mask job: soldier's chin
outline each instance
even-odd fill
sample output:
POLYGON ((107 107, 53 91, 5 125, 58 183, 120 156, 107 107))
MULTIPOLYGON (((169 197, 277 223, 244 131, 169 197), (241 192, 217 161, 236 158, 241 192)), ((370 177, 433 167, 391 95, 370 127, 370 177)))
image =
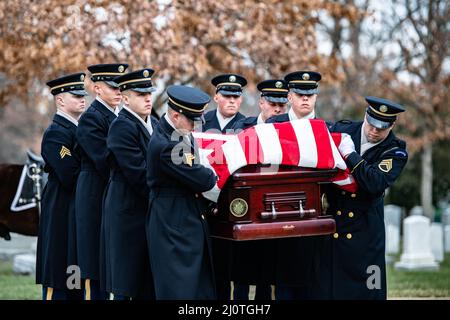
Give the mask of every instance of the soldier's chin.
POLYGON ((183 128, 184 129, 179 129, 179 132, 183 135, 189 135, 192 131, 191 129, 187 129, 183 128))
POLYGON ((380 141, 380 138, 375 138, 367 137, 368 142, 372 143, 376 143, 380 141))

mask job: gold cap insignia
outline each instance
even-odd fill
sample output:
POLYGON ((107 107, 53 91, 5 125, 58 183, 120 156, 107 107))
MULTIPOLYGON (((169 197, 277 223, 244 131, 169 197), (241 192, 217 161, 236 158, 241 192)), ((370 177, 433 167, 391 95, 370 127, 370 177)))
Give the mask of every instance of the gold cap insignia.
POLYGON ((275 84, 275 87, 278 88, 282 88, 282 82, 281 81, 277 81, 275 84))
POLYGON ((310 75, 308 73, 304 73, 302 76, 302 79, 305 80, 309 80, 310 79, 310 75))
POLYGON ((382 112, 386 112, 388 109, 386 105, 381 105, 379 110, 382 112))
POLYGON ((392 158, 390 159, 386 159, 381 161, 378 166, 380 170, 386 173, 388 173, 392 168, 392 158))
POLYGON ((125 69, 123 65, 121 65, 118 67, 118 71, 121 73, 124 72, 125 69))
POLYGON ((66 155, 68 156, 71 156, 71 153, 69 149, 64 146, 62 146, 60 151, 59 153, 62 160, 66 155))
POLYGON ((230 83, 231 82, 235 82, 236 81, 236 77, 233 75, 232 74, 229 78, 230 83))
POLYGON ((143 72, 143 76, 146 78, 149 77, 149 73, 150 74, 148 70, 144 70, 143 72))
POLYGON ((190 153, 185 153, 184 156, 185 156, 186 164, 192 167, 193 163, 194 158, 195 160, 195 155, 194 155, 190 153))
POLYGON ((85 77, 84 75, 81 75, 80 78, 81 81, 84 81, 85 77))

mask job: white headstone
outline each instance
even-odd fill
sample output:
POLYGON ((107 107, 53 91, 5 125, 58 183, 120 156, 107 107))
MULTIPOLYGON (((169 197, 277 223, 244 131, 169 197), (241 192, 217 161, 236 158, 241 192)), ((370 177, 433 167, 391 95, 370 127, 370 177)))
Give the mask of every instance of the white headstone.
POLYGON ((395 254, 399 253, 400 247, 400 230, 398 226, 392 224, 388 224, 386 227, 386 254, 395 254))
POLYGON ((420 206, 416 206, 411 209, 410 214, 412 216, 422 216, 424 215, 424 211, 422 207, 420 206))
POLYGON ((444 227, 445 229, 445 226, 450 225, 450 207, 448 207, 443 211, 441 220, 444 227))
POLYGON ((395 264, 395 268, 403 270, 436 270, 439 268, 439 264, 435 260, 431 251, 430 232, 430 220, 426 217, 417 215, 413 215, 403 220, 404 239, 403 244, 403 252, 400 261, 395 264))
POLYGON ((430 235, 431 247, 432 253, 436 261, 441 262, 444 260, 444 246, 443 231, 442 224, 440 223, 433 223, 431 224, 430 235))
POLYGON ((450 253, 450 225, 448 225, 444 227, 444 248, 446 253, 450 253))
POLYGON ((14 273, 23 274, 35 274, 36 256, 33 254, 21 254, 19 255, 14 256, 13 263, 13 271, 14 273))
POLYGON ((398 206, 394 205, 386 205, 384 208, 384 218, 386 226, 389 225, 394 225, 400 228, 402 215, 402 208, 398 206))

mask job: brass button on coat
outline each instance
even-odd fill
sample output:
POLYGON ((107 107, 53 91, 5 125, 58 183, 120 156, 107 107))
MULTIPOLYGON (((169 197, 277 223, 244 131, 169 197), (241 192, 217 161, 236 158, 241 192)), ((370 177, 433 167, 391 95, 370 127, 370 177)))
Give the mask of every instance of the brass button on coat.
POLYGON ((336 240, 339 236, 339 234, 338 233, 334 233, 333 236, 336 240))
POLYGON ((342 213, 339 209, 336 213, 339 217, 342 213))
POLYGON ((347 239, 351 239, 352 238, 352 234, 349 233, 346 235, 347 239))
POLYGON ((348 215, 349 218, 353 218, 354 217, 354 213, 353 212, 349 212, 348 215))
POLYGON ((351 195, 352 198, 355 198, 356 196, 355 192, 354 194, 353 192, 351 195))

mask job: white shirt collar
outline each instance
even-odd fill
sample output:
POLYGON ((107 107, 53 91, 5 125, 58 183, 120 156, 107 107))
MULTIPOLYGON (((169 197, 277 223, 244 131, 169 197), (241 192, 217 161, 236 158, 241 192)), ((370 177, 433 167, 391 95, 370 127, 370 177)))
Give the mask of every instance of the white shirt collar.
POLYGON ((257 124, 261 124, 265 123, 262 118, 262 114, 260 113, 257 118, 257 124))
POLYGON ((68 114, 59 109, 58 108, 56 114, 66 119, 72 123, 76 126, 78 126, 78 121, 74 118, 68 114))
POLYGON ((314 119, 315 117, 315 112, 314 110, 309 114, 301 118, 298 118, 294 111, 292 107, 291 107, 288 113, 290 121, 298 119, 314 119))
POLYGON ((366 136, 365 133, 365 129, 364 129, 366 124, 364 121, 361 130, 360 150, 360 154, 361 156, 371 148, 377 145, 383 141, 383 140, 380 141, 376 143, 372 143, 368 141, 366 136))
POLYGON ((151 136, 153 132, 153 129, 151 123, 151 117, 149 114, 147 117, 147 121, 145 121, 135 112, 125 105, 124 104, 122 108, 126 110, 138 119, 144 126, 148 131, 151 136))
POLYGON ((216 112, 216 116, 218 120, 221 130, 236 116, 236 114, 231 117, 227 118, 224 117, 219 111, 219 109, 217 109, 216 112))
POLYGON ((115 108, 115 109, 110 106, 103 100, 98 96, 96 96, 96 100, 100 102, 103 105, 110 111, 116 115, 117 116, 119 112, 120 111, 118 107, 115 108))

